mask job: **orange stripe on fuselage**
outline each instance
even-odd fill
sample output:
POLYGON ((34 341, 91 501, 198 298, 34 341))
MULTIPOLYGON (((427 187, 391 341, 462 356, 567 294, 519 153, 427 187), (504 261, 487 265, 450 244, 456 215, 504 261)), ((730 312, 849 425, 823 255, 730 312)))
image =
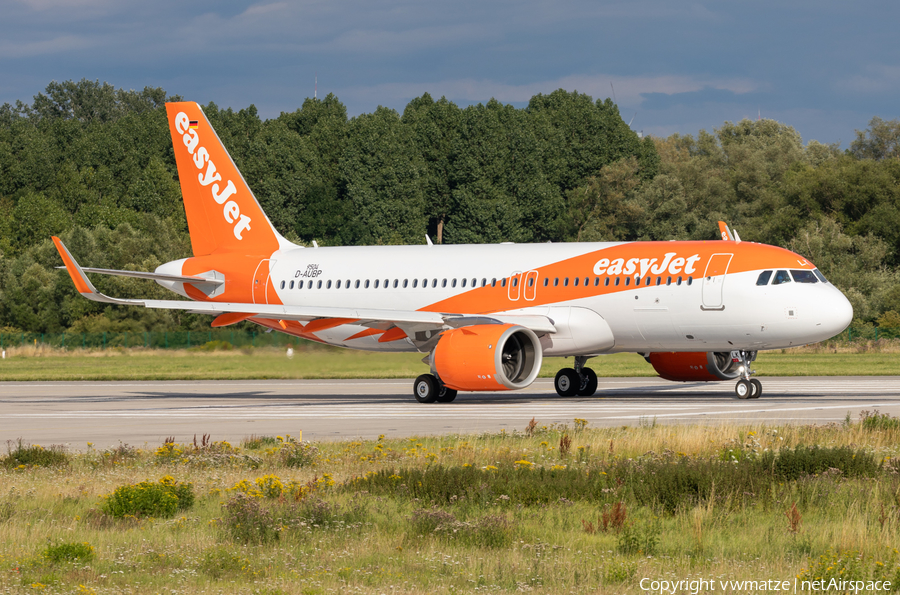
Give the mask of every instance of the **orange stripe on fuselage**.
POLYGON ((518 300, 509 299, 511 278, 507 278, 507 284, 503 288, 499 277, 495 286, 480 287, 421 308, 421 311, 484 314, 558 303, 656 286, 656 278, 660 277, 663 286, 670 275, 674 284, 676 277, 701 279, 711 258, 716 254, 734 254, 728 269, 729 274, 763 269, 788 268, 814 269, 814 265, 799 255, 779 247, 749 242, 725 242, 717 240, 697 242, 639 242, 620 244, 533 269, 537 271, 533 300, 525 299, 530 291, 525 285, 525 270, 519 277, 518 300), (618 275, 609 272, 618 259, 623 264, 618 275), (629 274, 624 274, 630 261, 635 269, 629 274), (647 276, 652 277, 652 286, 645 286, 647 276), (633 283, 637 275, 641 280, 640 288, 633 283), (605 266, 596 266, 604 260, 608 261, 605 266), (624 283, 626 276, 630 279, 628 287, 624 283), (611 283, 607 286, 604 282, 608 276, 611 283), (615 278, 620 278, 620 284, 615 286, 615 278), (599 285, 594 285, 595 278, 599 278, 599 285), (544 287, 544 279, 549 279, 548 285, 544 287), (687 260, 696 257, 689 266, 687 260), (563 285, 567 277, 570 285, 563 285))

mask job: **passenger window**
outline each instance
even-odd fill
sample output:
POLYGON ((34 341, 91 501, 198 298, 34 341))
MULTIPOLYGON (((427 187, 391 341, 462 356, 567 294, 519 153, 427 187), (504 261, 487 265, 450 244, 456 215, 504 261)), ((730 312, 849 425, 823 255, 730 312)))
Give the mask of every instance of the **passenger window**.
POLYGON ((652 278, 648 276, 646 279, 645 285, 648 286, 650 286, 652 281, 652 278))
POLYGON ((661 281, 662 281, 661 277, 657 277, 656 281, 656 285, 658 286, 661 285, 661 281))
POLYGON ((563 285, 566 287, 569 285, 569 279, 568 277, 564 279, 563 285))
POLYGON ((451 282, 451 287, 455 288, 457 284, 457 280, 455 277, 451 282))
POLYGON ((676 285, 679 286, 682 284, 682 278, 680 275, 677 279, 676 285))
POLYGON ((351 282, 348 278, 345 283, 345 288, 349 289, 350 287, 351 282))
POLYGON ((795 282, 800 283, 817 283, 818 279, 812 271, 808 270, 791 270, 790 272, 795 282))
POLYGON ((756 282, 756 286, 763 286, 767 285, 771 277, 773 271, 769 270, 770 271, 765 271, 761 272, 756 282))
POLYGON ((671 276, 668 276, 666 281, 666 285, 670 287, 672 279, 671 276))
POLYGON ((528 286, 533 288, 535 279, 534 277, 530 277, 528 280, 528 286))
POLYGON ((427 288, 428 284, 428 279, 426 278, 427 279, 423 279, 422 283, 422 287, 425 288, 427 288))
POLYGON ((293 289, 294 287, 294 281, 292 280, 289 285, 289 289, 293 289))
POLYGON ((376 279, 374 282, 374 288, 379 288, 379 286, 380 280, 376 279))
POLYGON ((370 285, 370 281, 367 279, 366 281, 365 279, 364 288, 367 289, 368 289, 370 285))
POLYGON ((356 280, 355 283, 355 289, 359 289, 360 285, 360 280, 356 280))
POLYGON ((280 284, 280 289, 285 289, 286 282, 283 279, 280 284))
POLYGON ((693 276, 689 276, 687 279, 687 284, 688 286, 692 285, 693 278, 691 277, 693 276))
POLYGON ((326 284, 326 289, 330 289, 332 286, 332 281, 330 280, 328 280, 326 284))
POLYGON ((501 287, 506 287, 507 280, 506 278, 502 278, 501 281, 501 287))
POLYGON ((557 287, 559 284, 559 278, 555 278, 553 283, 554 287, 557 287))
POLYGON ((337 280, 336 284, 336 288, 339 289, 340 289, 341 285, 341 280, 337 280))
POLYGON ((438 281, 436 278, 432 280, 431 287, 436 289, 438 281))
POLYGON ((549 285, 549 278, 547 277, 544 278, 543 286, 546 287, 549 285))
POLYGON ((606 277, 604 282, 604 286, 609 286, 610 278, 608 277, 606 277))
POLYGON ((594 284, 595 288, 597 286, 599 286, 599 281, 600 281, 599 277, 595 277, 594 284))
POLYGON ((497 282, 496 278, 493 278, 491 281, 491 287, 495 287, 497 282))
POLYGON ((626 287, 630 285, 630 277, 626 277, 625 280, 625 285, 626 287))
POLYGON ((620 278, 616 276, 614 284, 615 286, 619 286, 620 282, 620 278))
POLYGON ((389 280, 387 279, 385 279, 384 282, 384 288, 388 288, 389 284, 389 280))
POLYGON ((414 288, 416 288, 418 285, 418 281, 417 279, 413 279, 412 286, 414 288))
POLYGON ((573 284, 574 287, 578 287, 579 285, 580 280, 579 278, 575 278, 573 284))
POLYGON ((517 287, 518 285, 518 277, 514 277, 512 281, 512 285, 513 287, 517 287))
POLYGON ((397 288, 399 284, 399 280, 395 279, 393 282, 393 288, 397 288))
POLYGON ((481 283, 481 287, 485 287, 487 285, 487 281, 486 278, 482 278, 481 283))
POLYGON ((441 284, 442 288, 446 288, 447 284, 447 279, 443 279, 441 284))
POLYGON ((308 289, 312 289, 313 285, 313 281, 311 280, 309 281, 308 282, 307 287, 308 289))
POLYGON ((404 289, 408 287, 408 279, 404 279, 403 282, 403 287, 404 289))
POLYGON ((792 282, 788 272, 785 270, 780 270, 775 273, 775 276, 772 284, 775 285, 792 282))
POLYGON ((323 283, 320 279, 317 283, 317 289, 321 289, 322 287, 322 283, 323 283))

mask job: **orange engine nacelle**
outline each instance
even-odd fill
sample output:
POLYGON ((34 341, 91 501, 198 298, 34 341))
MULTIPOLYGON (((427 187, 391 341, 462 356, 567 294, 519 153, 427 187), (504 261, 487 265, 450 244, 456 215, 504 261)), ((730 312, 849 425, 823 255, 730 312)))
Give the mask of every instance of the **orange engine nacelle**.
POLYGON ((734 361, 735 357, 729 352, 656 352, 649 355, 646 359, 663 379, 674 381, 712 381, 731 380, 737 378, 740 374, 740 363, 734 361))
POLYGON ((542 352, 539 340, 533 331, 517 325, 488 324, 464 327, 447 331, 440 338, 432 354, 432 370, 445 386, 453 389, 467 391, 487 391, 520 389, 529 386, 537 376, 542 362, 542 352))

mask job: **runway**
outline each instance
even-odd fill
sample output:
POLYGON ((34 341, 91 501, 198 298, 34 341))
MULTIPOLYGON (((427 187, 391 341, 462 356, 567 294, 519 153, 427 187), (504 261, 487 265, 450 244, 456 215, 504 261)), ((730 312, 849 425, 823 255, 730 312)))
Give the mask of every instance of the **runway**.
POLYGON ((307 440, 457 433, 475 433, 523 429, 532 417, 542 424, 572 423, 575 418, 587 419, 590 426, 634 425, 654 420, 658 423, 699 423, 748 422, 818 424, 843 421, 848 413, 855 421, 862 410, 874 410, 900 417, 900 380, 896 377, 763 377, 764 396, 757 400, 736 400, 732 383, 674 383, 652 378, 601 378, 597 394, 589 398, 560 398, 554 393, 551 379, 540 379, 525 391, 493 393, 461 393, 454 403, 422 405, 412 398, 412 380, 167 381, 163 382, 0 382, 0 441, 19 439, 43 445, 64 444, 83 450, 90 441, 98 448, 125 443, 135 446, 155 446, 171 435, 179 442, 190 441, 194 435, 211 434, 213 439, 236 443, 249 435, 301 435, 307 440))

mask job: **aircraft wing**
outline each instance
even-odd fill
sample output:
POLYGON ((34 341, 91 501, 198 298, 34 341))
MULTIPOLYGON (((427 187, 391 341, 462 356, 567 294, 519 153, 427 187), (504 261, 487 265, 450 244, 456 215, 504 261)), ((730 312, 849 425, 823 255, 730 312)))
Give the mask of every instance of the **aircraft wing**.
MULTIPOLYGON (((86 275, 86 270, 110 274, 106 269, 85 269, 78 264, 59 238, 54 236, 53 240, 69 274, 80 294, 90 300, 102 303, 137 306, 159 309, 172 309, 201 314, 218 315, 212 326, 221 326, 251 319, 261 319, 306 322, 323 319, 348 324, 377 327, 385 324, 408 328, 456 328, 478 324, 518 324, 538 333, 553 333, 557 330, 549 317, 537 315, 476 315, 472 314, 314 306, 273 305, 268 304, 188 301, 184 300, 124 299, 110 297, 98 292, 86 275)), ((204 278, 190 279, 194 283, 211 281, 204 278)), ((150 273, 145 278, 155 279, 150 273)), ((131 271, 113 271, 118 273, 131 271)))

